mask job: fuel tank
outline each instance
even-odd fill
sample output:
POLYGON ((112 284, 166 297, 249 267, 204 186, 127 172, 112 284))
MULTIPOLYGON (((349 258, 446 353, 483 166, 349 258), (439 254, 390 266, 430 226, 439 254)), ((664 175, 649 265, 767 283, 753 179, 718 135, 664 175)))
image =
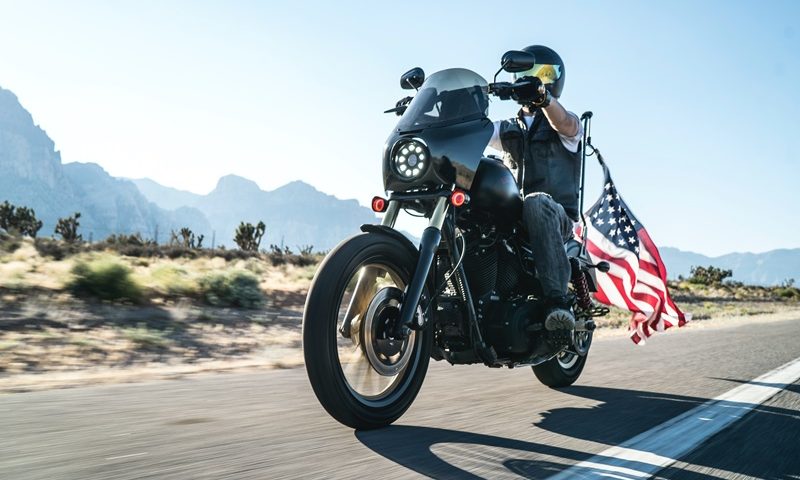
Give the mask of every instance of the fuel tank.
POLYGON ((521 217, 522 199, 513 174, 500 160, 484 157, 480 162, 473 182, 469 191, 470 201, 470 209, 478 213, 487 213, 498 225, 509 226, 515 224, 521 217))

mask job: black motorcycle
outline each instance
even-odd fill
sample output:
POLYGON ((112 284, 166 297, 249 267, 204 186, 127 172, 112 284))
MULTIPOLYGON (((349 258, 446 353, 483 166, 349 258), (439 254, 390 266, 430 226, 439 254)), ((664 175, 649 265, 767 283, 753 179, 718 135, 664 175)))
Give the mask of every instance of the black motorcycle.
MULTIPOLYGON (((591 268, 607 269, 607 265, 591 265, 580 241, 572 241, 565 245, 573 269, 571 287, 576 299, 573 309, 577 322, 573 333, 545 331, 543 296, 535 272, 536 256, 529 246, 521 219, 522 198, 514 174, 497 158, 483 156, 494 129, 487 115, 490 94, 503 99, 513 98, 521 83, 489 82, 472 71, 458 68, 443 70, 426 78, 419 67, 401 76, 401 86, 418 92, 389 111, 402 115, 383 151, 383 176, 388 198, 374 197, 372 210, 385 213, 381 225, 363 225, 359 234, 343 241, 325 257, 309 289, 303 320, 303 345, 306 369, 315 394, 328 413, 347 426, 360 429, 383 427, 395 421, 410 407, 423 382, 430 358, 456 364, 482 363, 490 367, 531 365, 538 380, 553 388, 569 386, 581 375, 592 340, 593 318, 609 311, 592 303, 589 292, 594 290, 591 268), (418 248, 393 227, 400 209, 429 219, 418 248)), ((501 71, 518 72, 531 68, 535 61, 530 53, 513 51, 503 55, 501 71)))

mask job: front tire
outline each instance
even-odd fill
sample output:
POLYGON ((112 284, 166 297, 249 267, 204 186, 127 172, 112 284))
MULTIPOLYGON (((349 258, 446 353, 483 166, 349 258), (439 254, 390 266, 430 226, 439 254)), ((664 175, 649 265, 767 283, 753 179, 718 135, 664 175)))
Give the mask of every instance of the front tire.
POLYGON ((393 338, 390 327, 399 313, 399 302, 416 266, 417 255, 393 237, 374 233, 363 233, 343 242, 328 255, 319 268, 309 290, 303 320, 303 347, 307 374, 317 398, 328 413, 344 425, 357 429, 369 429, 387 426, 397 419, 409 408, 422 385, 428 366, 432 345, 432 334, 428 331, 414 331, 404 338, 393 338))

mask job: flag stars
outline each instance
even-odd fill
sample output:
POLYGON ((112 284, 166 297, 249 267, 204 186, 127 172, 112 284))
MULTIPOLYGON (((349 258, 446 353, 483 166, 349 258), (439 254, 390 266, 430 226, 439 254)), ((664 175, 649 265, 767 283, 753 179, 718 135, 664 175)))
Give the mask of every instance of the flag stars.
POLYGON ((604 189, 608 191, 611 187, 611 183, 607 183, 604 185, 604 189))
POLYGON ((630 233, 632 231, 632 227, 630 225, 626 225, 624 229, 625 233, 630 233))
POLYGON ((603 219, 602 218, 598 218, 596 221, 596 224, 599 225, 603 225, 605 223, 603 219))
POLYGON ((621 246, 625 246, 626 244, 624 240, 625 239, 620 238, 618 241, 618 244, 621 246))
POLYGON ((636 243, 636 238, 632 236, 630 237, 628 237, 628 242, 632 244, 636 243))

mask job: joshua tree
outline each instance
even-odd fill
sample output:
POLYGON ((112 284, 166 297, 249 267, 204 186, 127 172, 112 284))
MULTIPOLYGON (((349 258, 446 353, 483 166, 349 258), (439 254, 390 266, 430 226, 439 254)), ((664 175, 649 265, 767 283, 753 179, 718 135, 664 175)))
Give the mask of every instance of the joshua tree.
POLYGON ((234 241, 241 250, 248 251, 258 251, 262 238, 265 232, 265 224, 260 220, 256 226, 254 226, 250 223, 241 222, 236 231, 234 241))
POLYGON ((183 227, 177 233, 173 230, 171 233, 170 245, 182 247, 188 249, 198 249, 202 248, 202 242, 204 238, 204 235, 197 236, 187 227, 183 227))
POLYGON ((78 228, 80 224, 78 220, 81 216, 81 212, 75 212, 73 215, 65 218, 59 218, 55 230, 55 234, 60 234, 63 240, 69 243, 73 243, 82 240, 82 236, 77 233, 78 228))
POLYGON ((699 266, 695 266, 690 269, 691 277, 687 280, 691 283, 706 285, 719 285, 726 279, 732 277, 733 272, 729 269, 723 269, 712 266, 705 267, 699 266))
POLYGON ((42 222, 36 218, 34 210, 26 207, 17 207, 6 201, 0 205, 0 227, 11 233, 30 236, 35 238, 42 226, 42 222))

